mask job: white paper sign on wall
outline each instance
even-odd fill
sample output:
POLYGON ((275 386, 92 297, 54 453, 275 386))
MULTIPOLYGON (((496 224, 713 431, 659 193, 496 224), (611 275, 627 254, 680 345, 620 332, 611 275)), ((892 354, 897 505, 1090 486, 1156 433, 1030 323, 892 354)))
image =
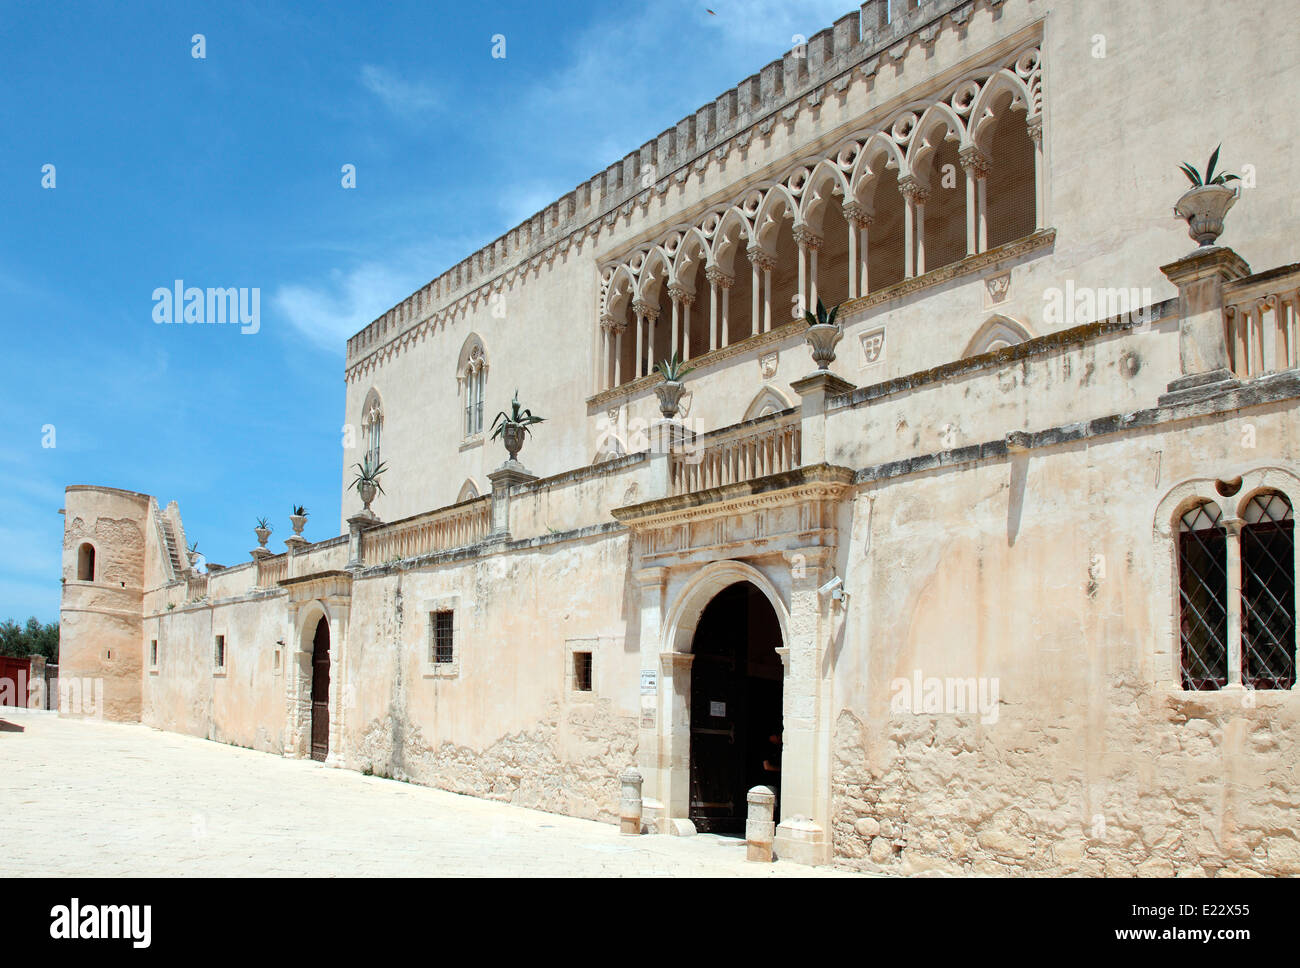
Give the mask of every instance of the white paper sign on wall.
POLYGON ((657 694, 657 679, 658 671, 653 669, 647 670, 642 669, 641 672, 641 686, 640 690, 642 695, 653 695, 657 694))

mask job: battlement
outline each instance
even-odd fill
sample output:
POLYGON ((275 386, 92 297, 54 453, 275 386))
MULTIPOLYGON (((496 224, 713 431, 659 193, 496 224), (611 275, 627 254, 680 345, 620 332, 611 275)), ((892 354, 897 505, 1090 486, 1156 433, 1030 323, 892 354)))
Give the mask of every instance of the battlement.
POLYGON ((510 271, 539 265, 544 253, 553 254, 563 241, 596 234, 601 221, 611 224, 620 207, 693 166, 711 152, 825 84, 842 79, 846 85, 854 68, 865 63, 873 74, 884 58, 901 61, 914 44, 933 45, 945 18, 960 28, 979 7, 998 8, 1004 0, 870 0, 730 89, 495 240, 487 244, 375 319, 347 341, 347 368, 439 310, 488 287, 510 271))

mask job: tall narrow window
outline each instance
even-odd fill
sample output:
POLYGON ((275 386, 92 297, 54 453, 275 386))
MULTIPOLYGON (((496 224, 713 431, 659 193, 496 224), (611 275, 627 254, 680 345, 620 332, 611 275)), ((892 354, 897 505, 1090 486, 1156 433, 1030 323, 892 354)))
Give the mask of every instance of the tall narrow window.
POLYGON ((78 551, 77 579, 83 581, 94 581, 95 575, 95 548, 89 543, 83 543, 78 551))
POLYGON ((383 419, 383 408, 377 391, 373 388, 367 393, 362 410, 362 434, 365 447, 364 457, 372 467, 377 467, 380 461, 383 419))
POLYGON ((1193 507, 1182 516, 1179 529, 1179 566, 1181 673, 1183 688, 1190 690, 1217 690, 1227 684, 1227 601, 1226 532, 1219 522, 1221 514, 1216 504, 1207 502, 1193 507))
POLYGON ((226 652, 226 644, 224 635, 215 635, 214 654, 214 668, 219 671, 224 670, 225 666, 226 652))
POLYGON ((442 610, 432 613, 430 627, 431 636, 430 649, 430 661, 435 664, 447 664, 452 662, 454 658, 454 612, 450 610, 442 610))
POLYGON ((1245 508, 1241 536, 1242 592, 1241 611, 1243 684, 1259 689, 1290 689, 1295 681, 1296 621, 1295 596, 1295 552, 1293 510, 1286 497, 1276 492, 1263 492, 1254 496, 1245 508))
POLYGON ((486 377, 486 360, 481 345, 475 343, 470 349, 459 376, 463 386, 464 402, 464 435, 467 439, 482 433, 486 377))

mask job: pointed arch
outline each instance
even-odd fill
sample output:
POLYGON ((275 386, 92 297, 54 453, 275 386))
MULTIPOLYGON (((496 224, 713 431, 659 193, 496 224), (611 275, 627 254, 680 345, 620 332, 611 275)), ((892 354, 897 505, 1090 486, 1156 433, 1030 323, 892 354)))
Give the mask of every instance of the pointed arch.
POLYGON ((954 142, 958 145, 965 144, 966 127, 949 104, 937 102, 928 106, 920 119, 912 136, 907 156, 910 169, 924 187, 931 187, 931 161, 943 142, 954 142), (944 129, 944 136, 936 141, 932 136, 941 125, 944 129))
POLYGON ((750 402, 742 418, 742 422, 769 414, 783 411, 793 407, 794 403, 790 400, 776 387, 768 385, 763 387, 750 402))
POLYGON ((365 448, 364 458, 373 467, 377 467, 381 459, 381 446, 384 411, 382 400, 377 388, 371 386, 367 392, 362 404, 360 424, 365 448))
POLYGON ((868 136, 857 155, 849 181, 852 199, 865 206, 869 213, 874 211, 870 192, 874 189, 874 184, 880 180, 887 170, 893 172, 895 179, 905 176, 910 170, 901 149, 894 141, 882 132, 877 131, 868 136))
POLYGON ((823 216, 828 205, 841 204, 850 198, 849 182, 837 164, 830 160, 822 160, 814 167, 803 188, 799 217, 800 222, 811 226, 814 231, 821 232, 823 216), (836 189, 841 200, 838 204, 835 200, 836 189))
POLYGON ((711 259, 710 263, 730 275, 735 275, 739 268, 735 262, 735 252, 744 250, 752 233, 752 225, 739 208, 732 206, 725 211, 715 233, 711 259))
POLYGON ((467 478, 461 487, 455 502, 458 504, 467 501, 476 499, 481 496, 478 487, 472 478, 467 478))
POLYGON ((1004 96, 1010 94, 1007 110, 1027 112, 1033 103, 1032 95, 1028 86, 1014 71, 1004 68, 991 76, 986 82, 972 105, 966 140, 962 147, 974 145, 987 154, 991 151, 991 135, 1000 115, 993 107, 1004 96))
POLYGON ((968 343, 961 356, 963 359, 1011 346, 1033 338, 1033 334, 1025 324, 1012 317, 1000 314, 995 314, 985 321, 968 343))
POLYGON ((471 332, 463 343, 458 359, 456 376, 464 414, 463 435, 467 440, 482 434, 487 371, 489 367, 485 346, 478 334, 471 332))
POLYGON ((754 220, 753 237, 757 244, 770 254, 775 255, 776 244, 775 239, 781 225, 787 218, 793 222, 800 223, 800 214, 798 202, 783 184, 775 184, 768 189, 754 220))

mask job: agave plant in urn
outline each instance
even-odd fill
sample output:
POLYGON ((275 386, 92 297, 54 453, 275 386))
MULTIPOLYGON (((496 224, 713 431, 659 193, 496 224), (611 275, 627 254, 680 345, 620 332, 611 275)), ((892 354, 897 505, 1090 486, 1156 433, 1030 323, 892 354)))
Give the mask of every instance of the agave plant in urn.
POLYGON ((653 387, 658 399, 661 413, 666 420, 671 420, 677 415, 684 389, 682 378, 695 368, 684 366, 678 354, 674 353, 670 359, 658 362, 654 368, 663 376, 663 381, 653 387))
POLYGON ((818 299, 816 316, 811 312, 805 312, 805 318, 809 327, 805 333, 806 340, 811 348, 814 361, 817 365, 819 371, 827 371, 830 365, 836 358, 835 348, 843 336, 843 329, 835 320, 840 306, 833 307, 828 311, 820 299, 818 299))
POLYGON ((378 494, 384 493, 379 477, 386 469, 386 462, 380 461, 377 465, 372 464, 370 456, 366 456, 362 462, 354 464, 357 472, 350 486, 356 488, 363 503, 363 514, 373 514, 370 504, 378 494))
POLYGON ((545 418, 533 415, 530 410, 521 407, 518 400, 518 393, 516 389, 511 405, 511 411, 500 411, 494 420, 491 439, 496 439, 499 435, 503 439, 511 462, 517 461, 517 456, 524 442, 525 434, 531 434, 530 425, 543 422, 545 418))
POLYGON ((1186 163, 1181 164, 1180 168, 1193 185, 1179 200, 1174 209, 1174 214, 1188 222, 1190 236, 1201 246, 1212 246, 1224 229, 1224 218, 1239 196, 1239 188, 1227 184, 1233 181, 1240 181, 1240 177, 1233 173, 1223 172, 1215 175, 1221 145, 1214 150, 1207 164, 1204 175, 1194 167, 1186 163))

